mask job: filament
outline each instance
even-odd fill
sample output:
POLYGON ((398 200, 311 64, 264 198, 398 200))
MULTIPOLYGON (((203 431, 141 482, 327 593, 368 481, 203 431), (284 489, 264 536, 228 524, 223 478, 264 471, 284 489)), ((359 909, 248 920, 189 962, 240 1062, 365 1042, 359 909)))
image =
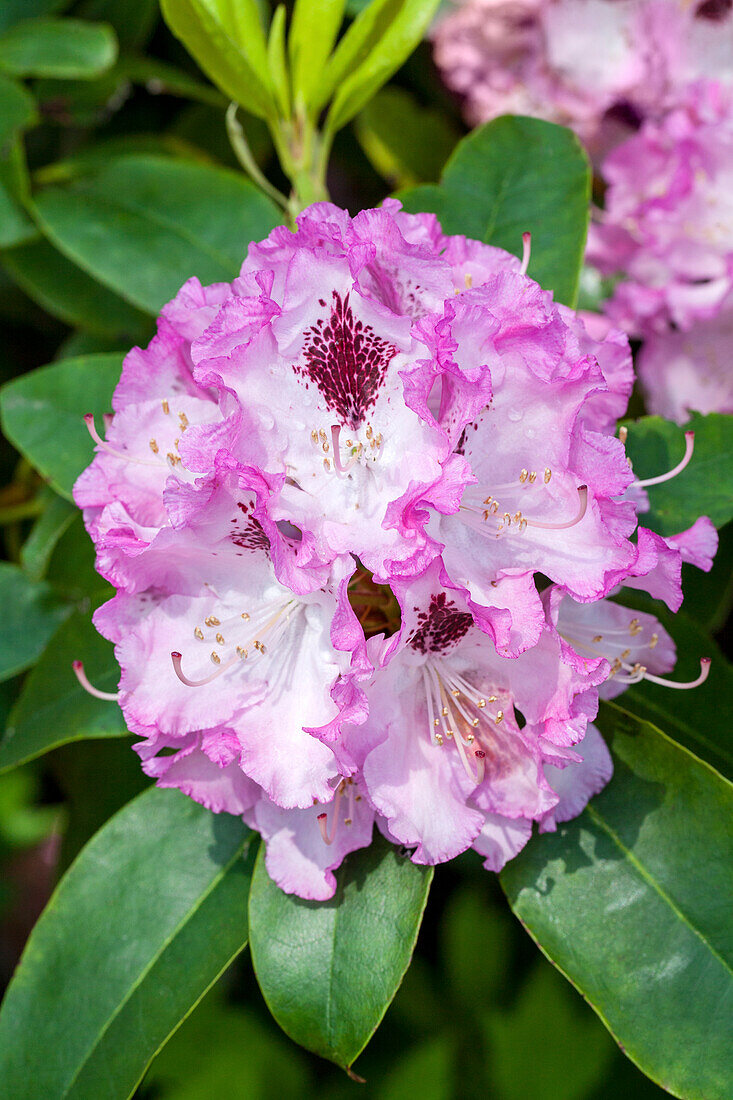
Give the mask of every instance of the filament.
POLYGON ((587 509, 588 499, 588 490, 586 485, 582 485, 577 489, 579 500, 579 506, 577 514, 572 520, 558 523, 547 522, 543 522, 532 520, 527 520, 527 525, 537 528, 549 530, 562 530, 571 528, 581 522, 585 515, 587 509))
POLYGON ((638 480, 633 483, 636 488, 642 487, 643 488, 663 483, 675 477, 684 470, 689 463, 693 453, 694 447, 694 431, 687 431, 685 434, 685 452, 683 457, 679 463, 668 472, 653 478, 638 480))
POLYGON ((154 467, 161 470, 163 463, 159 461, 136 458, 125 452, 117 449, 106 442, 98 433, 94 421, 94 414, 86 414, 83 418, 89 432, 99 449, 103 450, 124 461, 146 466, 154 467))
POLYGON ((520 272, 523 276, 527 274, 531 252, 531 232, 525 232, 522 234, 523 252, 520 272))
POLYGON ((77 660, 72 662, 73 670, 81 686, 87 693, 96 698, 108 701, 119 701, 119 692, 114 693, 101 691, 93 686, 88 679, 81 661, 77 660))
POLYGON ((191 680, 183 673, 181 665, 182 659, 182 653, 174 651, 171 654, 174 671, 181 682, 185 685, 193 688, 203 686, 215 680, 240 660, 239 656, 232 658, 208 676, 198 680, 191 680))

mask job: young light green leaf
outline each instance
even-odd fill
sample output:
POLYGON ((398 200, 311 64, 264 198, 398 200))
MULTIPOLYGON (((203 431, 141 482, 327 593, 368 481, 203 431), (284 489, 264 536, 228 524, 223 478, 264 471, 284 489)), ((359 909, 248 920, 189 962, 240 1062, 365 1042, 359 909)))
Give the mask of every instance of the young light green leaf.
POLYGON ((60 494, 71 501, 74 481, 93 458, 93 444, 83 420, 85 413, 92 413, 98 416, 111 411, 112 394, 121 372, 122 354, 110 353, 65 360, 21 376, 6 384, 0 391, 0 417, 5 435, 52 486, 60 494))
POLYGON ((251 890, 249 915, 252 956, 257 978, 270 1011, 286 1033, 299 1044, 347 1069, 372 1037, 401 982, 412 956, 432 878, 432 868, 418 866, 398 854, 394 847, 377 836, 370 847, 349 855, 337 875, 338 885, 334 898, 327 902, 308 902, 283 892, 269 878, 262 853, 256 863, 251 890))
MULTIPOLYGON (((253 19, 251 33, 246 37, 231 22, 227 27, 222 24, 222 11, 229 7, 223 0, 161 0, 161 10, 170 29, 192 55, 200 67, 228 98, 258 117, 267 118, 276 111, 270 84, 264 35, 258 19, 253 19)), ((242 5, 243 16, 253 7, 251 0, 242 5)))
POLYGON ((3 256, 3 263, 18 284, 30 297, 50 313, 72 326, 78 326, 100 335, 125 335, 128 344, 145 343, 152 335, 152 326, 149 317, 92 278, 44 239, 40 238, 9 250, 3 256))
POLYGON ((627 452, 632 461, 637 478, 658 477, 676 466, 686 452, 683 431, 693 430, 695 434, 693 454, 688 466, 676 477, 648 489, 651 510, 642 516, 642 524, 664 535, 672 535, 690 527, 700 515, 707 515, 718 528, 733 519, 733 415, 712 413, 706 416, 695 415, 684 428, 656 416, 628 422, 627 452))
POLYGON ((335 42, 345 9, 345 0, 295 0, 288 42, 293 84, 293 93, 296 104, 302 103, 310 109, 316 99, 324 68, 335 42))
POLYGON ((252 836, 238 818, 224 814, 215 815, 179 792, 151 788, 123 808, 90 841, 64 876, 32 933, 0 1011, 0 1075, 7 1095, 17 1100, 99 1100, 101 1096, 130 1097, 152 1058, 247 942, 246 906, 252 859, 246 860, 252 836))
MULTIPOLYGON (((421 41, 438 7, 440 0, 404 0, 398 12, 358 68, 345 77, 336 92, 326 121, 326 131, 332 133, 342 128, 373 96, 403 64, 421 41)), ((373 4, 354 23, 368 16, 373 4)))
POLYGON ((250 241, 262 239, 281 220, 276 206, 252 185, 230 170, 145 155, 113 157, 95 172, 71 181, 67 186, 47 188, 37 195, 35 208, 40 224, 53 243, 72 261, 134 305, 155 315, 170 300, 187 278, 195 274, 205 283, 230 280, 238 274, 250 241))
POLYGON ((0 634, 0 682, 18 674, 33 664, 38 658, 55 630, 71 611, 70 605, 59 599, 46 582, 35 582, 26 577, 19 567, 7 562, 0 562, 0 606, 3 612, 3 628, 0 634))
POLYGON ((272 83, 278 102, 279 109, 284 118, 290 116, 290 92, 285 43, 286 9, 284 4, 279 4, 275 11, 270 28, 267 49, 268 66, 272 83))
POLYGON ((502 872, 501 880, 512 907, 545 954, 583 994, 629 1056, 650 1077, 674 1095, 690 1100, 726 1100, 733 1073, 729 1008, 733 994, 731 922, 733 891, 729 870, 733 856, 733 788, 719 774, 653 727, 611 704, 603 704, 599 722, 613 753, 615 773, 610 784, 579 817, 559 827, 557 833, 538 836, 502 872))
POLYGON ((314 94, 314 108, 319 111, 332 97, 348 75, 354 72, 369 56, 391 24, 401 11, 405 0, 373 0, 366 8, 359 13, 343 36, 319 77, 317 88, 314 94))
POLYGON ((554 291, 555 299, 571 306, 575 304, 587 231, 590 190, 589 162, 576 137, 569 130, 537 119, 506 116, 478 128, 458 145, 445 169, 439 186, 422 186, 396 195, 410 212, 429 211, 436 214, 447 234, 463 234, 521 255, 523 231, 533 234, 529 274, 546 289, 554 291))
POLYGON ((23 77, 48 77, 64 79, 92 79, 101 75, 113 66, 117 57, 117 41, 113 31, 108 25, 67 18, 46 17, 17 23, 0 35, 0 69, 12 75, 23 77))
POLYGON ((91 682, 102 691, 116 692, 120 673, 111 644, 101 637, 92 625, 90 612, 74 612, 56 632, 27 679, 9 717, 4 737, 0 743, 0 773, 70 742, 91 739, 122 737, 128 733, 118 704, 92 697, 81 687, 72 669, 72 660, 80 659, 91 682))

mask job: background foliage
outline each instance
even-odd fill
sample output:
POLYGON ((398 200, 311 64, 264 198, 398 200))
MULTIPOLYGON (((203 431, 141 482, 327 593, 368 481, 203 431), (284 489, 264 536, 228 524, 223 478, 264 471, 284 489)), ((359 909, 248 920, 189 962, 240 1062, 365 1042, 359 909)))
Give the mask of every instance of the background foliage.
MULTIPOLYGON (((348 1067, 387 1014, 357 1066, 375 1100, 418 1092, 426 1100, 491 1096, 501 1100, 596 1100, 664 1094, 623 1055, 597 1016, 531 942, 505 900, 560 970, 579 988, 632 1058, 678 1096, 723 1097, 733 1077, 718 1010, 730 991, 730 920, 724 854, 731 841, 730 790, 717 773, 732 775, 731 671, 720 648, 732 601, 731 417, 699 418, 695 462, 676 480, 653 492, 649 526, 672 534, 706 511, 721 529, 721 549, 712 575, 687 577, 685 614, 660 618, 678 642, 680 679, 693 674, 700 654, 715 657, 709 683, 693 696, 639 684, 602 718, 617 763, 615 781, 576 822, 535 842, 496 879, 472 852, 429 875, 380 846, 349 860, 339 885, 339 905, 314 906, 283 897, 264 874, 255 838, 234 818, 213 816, 174 792, 148 789, 117 707, 87 696, 70 673, 71 657, 80 657, 99 688, 113 690, 117 674, 111 647, 91 627, 90 614, 112 591, 94 572, 92 550, 71 500, 73 482, 92 452, 82 413, 106 413, 125 349, 150 338, 156 313, 190 274, 209 282, 236 276, 248 241, 266 236, 282 212, 241 173, 224 128, 227 96, 238 97, 252 159, 279 189, 288 189, 264 121, 271 99, 282 109, 277 18, 269 47, 244 26, 240 42, 219 34, 194 51, 200 70, 160 18, 156 0, 7 0, 0 8, 0 363, 2 425, 0 520, 5 560, 0 565, 0 713, 6 733, 0 743, 0 981, 8 982, 30 929, 67 868, 36 930, 0 1019, 0 1078, 13 1100, 116 1096, 168 1100, 351 1096, 357 1086, 338 1068, 296 1047, 273 1022, 256 982, 288 1035, 348 1067), (288 952, 272 952, 273 929, 288 952), (419 928, 416 955, 400 985, 419 928)), ((305 4, 291 26, 289 62, 313 118, 335 92, 325 130, 334 142, 327 184, 334 200, 355 212, 396 190, 409 210, 435 210, 446 227, 518 251, 529 208, 534 211, 532 275, 570 305, 576 301, 590 181, 585 157, 569 132, 532 120, 499 120, 468 136, 433 71, 426 44, 400 64, 432 14, 431 4, 373 0, 368 19, 354 24, 329 61, 343 6, 313 3, 321 55, 315 57, 305 4), (381 57, 367 52, 392 27, 381 57)), ((673 466, 682 452, 682 431, 653 417, 630 423, 629 452, 641 477, 673 466)), ((188 41, 227 7, 222 0, 163 3, 173 31, 188 41)))

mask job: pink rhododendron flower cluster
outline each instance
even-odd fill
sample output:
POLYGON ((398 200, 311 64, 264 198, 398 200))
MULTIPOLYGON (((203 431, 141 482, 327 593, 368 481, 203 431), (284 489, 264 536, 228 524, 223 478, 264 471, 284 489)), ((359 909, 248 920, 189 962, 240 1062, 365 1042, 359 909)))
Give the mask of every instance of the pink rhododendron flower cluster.
POLYGON ((466 0, 437 24, 434 34, 435 60, 448 86, 463 97, 466 116, 472 126, 506 113, 528 114, 573 127, 595 154, 612 146, 643 119, 657 117, 675 100, 678 87, 702 76, 725 80, 733 76, 733 13, 727 0, 565 0, 466 0))
POLYGON ((691 410, 733 412, 729 363, 733 277, 733 206, 730 201, 733 178, 733 91, 716 82, 700 81, 687 87, 679 105, 658 121, 649 121, 605 159, 602 170, 608 183, 605 206, 589 237, 588 260, 604 273, 624 275, 605 308, 610 320, 646 340, 640 359, 640 374, 648 395, 650 410, 684 422, 691 410))
POLYGON ((114 642, 121 670, 118 698, 147 774, 216 810, 240 815, 265 838, 269 873, 285 890, 320 900, 334 893, 334 871, 348 852, 369 845, 374 825, 419 863, 438 863, 473 846, 496 871, 527 842, 533 823, 546 830, 577 814, 611 776, 611 758, 592 722, 600 697, 673 668, 674 644, 657 622, 606 599, 622 584, 641 587, 678 608, 682 558, 709 569, 716 536, 707 520, 669 540, 636 526, 646 503, 645 483, 635 481, 615 426, 632 384, 627 341, 616 331, 596 340, 574 312, 553 302, 512 254, 460 237, 445 237, 433 215, 406 215, 395 200, 354 217, 327 203, 303 212, 295 234, 282 226, 251 248, 237 280, 205 288, 191 278, 163 311, 152 344, 127 355, 104 440, 88 417, 98 452, 74 489, 96 547, 98 568, 118 591, 94 616, 99 631, 114 642))

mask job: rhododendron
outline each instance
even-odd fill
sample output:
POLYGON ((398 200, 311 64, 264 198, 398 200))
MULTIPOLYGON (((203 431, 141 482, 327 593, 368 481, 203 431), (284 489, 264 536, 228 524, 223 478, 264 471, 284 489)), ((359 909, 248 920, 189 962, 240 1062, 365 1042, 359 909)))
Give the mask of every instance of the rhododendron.
POLYGON ((285 890, 319 900, 333 895, 335 870, 347 853, 370 843, 374 825, 421 864, 442 862, 473 846, 496 871, 527 842, 534 821, 545 831, 576 814, 611 776, 610 755, 593 724, 600 694, 612 695, 643 677, 656 680, 673 667, 674 645, 656 621, 607 600, 625 583, 679 605, 681 559, 709 568, 715 540, 705 523, 671 540, 636 527, 648 488, 676 472, 637 482, 614 430, 631 388, 628 344, 613 328, 595 331, 527 276, 528 237, 523 261, 479 242, 444 235, 434 216, 406 214, 390 201, 353 219, 331 204, 316 204, 301 214, 295 234, 281 227, 253 247, 233 284, 205 288, 191 279, 163 312, 155 339, 126 358, 104 439, 88 417, 98 453, 74 491, 97 549, 97 567, 118 591, 94 616, 98 629, 113 642, 122 671, 117 698, 147 773, 217 811, 239 814, 264 836, 268 872, 285 890))
POLYGON ((687 330, 696 320, 709 319, 717 313, 732 289, 733 225, 729 203, 730 178, 733 171, 733 92, 716 82, 699 81, 688 88, 679 106, 657 121, 645 122, 640 131, 608 155, 602 169, 608 184, 604 209, 589 241, 588 259, 606 274, 623 273, 623 278, 606 308, 609 317, 630 332, 643 335, 651 331, 665 331, 670 323, 687 330))
POLYGON ((527 114, 571 126, 596 155, 626 137, 643 119, 659 117, 674 102, 679 86, 704 76, 728 81, 732 76, 733 19, 728 4, 690 3, 682 0, 467 0, 437 23, 434 33, 435 60, 448 86, 463 98, 467 120, 474 125, 507 113, 527 114))

